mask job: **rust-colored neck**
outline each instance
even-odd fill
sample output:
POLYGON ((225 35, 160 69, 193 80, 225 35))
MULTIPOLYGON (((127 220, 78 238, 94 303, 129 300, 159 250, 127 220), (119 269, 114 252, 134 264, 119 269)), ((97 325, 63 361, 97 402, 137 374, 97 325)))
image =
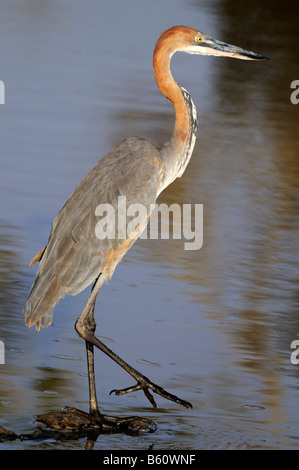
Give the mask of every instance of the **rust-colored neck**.
POLYGON ((176 51, 175 43, 171 34, 167 35, 168 32, 160 37, 156 44, 153 57, 153 65, 155 78, 160 91, 174 106, 176 118, 173 136, 178 146, 182 148, 189 142, 190 136, 191 121, 190 108, 187 104, 180 86, 176 82, 173 77, 170 70, 170 61, 172 56, 176 51))

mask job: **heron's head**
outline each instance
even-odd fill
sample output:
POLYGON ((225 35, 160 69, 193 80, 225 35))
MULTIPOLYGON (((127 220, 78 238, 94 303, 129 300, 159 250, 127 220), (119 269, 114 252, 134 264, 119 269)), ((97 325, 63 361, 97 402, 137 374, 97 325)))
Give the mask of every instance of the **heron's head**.
POLYGON ((268 58, 262 55, 256 53, 230 44, 214 39, 210 36, 190 27, 182 26, 174 26, 161 34, 157 44, 163 41, 169 42, 169 51, 172 55, 175 51, 180 51, 192 54, 209 55, 229 57, 246 60, 267 60, 268 58))

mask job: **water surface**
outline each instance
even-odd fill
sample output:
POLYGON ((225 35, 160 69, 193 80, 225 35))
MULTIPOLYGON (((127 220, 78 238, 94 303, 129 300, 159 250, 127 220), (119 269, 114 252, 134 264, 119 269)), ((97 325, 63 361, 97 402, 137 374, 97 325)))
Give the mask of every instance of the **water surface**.
MULTIPOLYGON (((112 281, 102 289, 97 305, 98 334, 122 357, 161 386, 194 404, 190 411, 157 397, 158 409, 152 410, 141 392, 122 397, 109 396, 109 390, 133 385, 128 375, 100 353, 96 354, 96 372, 101 409, 106 413, 121 415, 138 414, 157 421, 157 433, 143 436, 107 435, 98 438, 95 449, 275 449, 298 448, 299 367, 290 362, 290 343, 299 336, 298 301, 298 181, 298 108, 290 103, 290 83, 298 77, 298 8, 294 2, 263 2, 201 1, 103 2, 99 1, 3 1, 0 8, 0 78, 5 83, 6 103, 0 107, 1 185, 0 240, 0 338, 5 344, 5 364, 0 366, 0 425, 19 433, 34 431, 34 416, 69 405, 88 410, 88 394, 84 345, 72 328, 89 292, 65 299, 57 306, 52 327, 38 332, 24 326, 23 307, 36 271, 27 264, 46 243, 52 221, 70 193, 95 163, 123 138, 135 135, 162 142, 168 140, 173 124, 173 109, 159 93, 152 74, 152 49, 160 32, 177 23, 196 27, 220 39, 272 57, 267 64, 177 54, 172 61, 173 75, 191 94, 198 109, 199 125, 197 145, 185 174, 162 193, 158 202, 204 204, 204 245, 199 251, 185 251, 182 240, 139 240, 117 268, 112 281)), ((0 445, 0 449, 84 449, 85 439, 71 442, 15 442, 0 445)))

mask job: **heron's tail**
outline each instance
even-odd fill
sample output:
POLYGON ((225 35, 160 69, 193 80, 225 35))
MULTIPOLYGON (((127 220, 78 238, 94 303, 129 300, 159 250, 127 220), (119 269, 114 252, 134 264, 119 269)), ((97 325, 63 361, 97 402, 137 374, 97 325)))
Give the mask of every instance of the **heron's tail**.
POLYGON ((54 308, 65 295, 65 288, 60 284, 59 280, 51 270, 46 273, 38 274, 27 299, 25 307, 25 322, 28 327, 35 325, 39 332, 40 327, 46 327, 51 325, 54 308))

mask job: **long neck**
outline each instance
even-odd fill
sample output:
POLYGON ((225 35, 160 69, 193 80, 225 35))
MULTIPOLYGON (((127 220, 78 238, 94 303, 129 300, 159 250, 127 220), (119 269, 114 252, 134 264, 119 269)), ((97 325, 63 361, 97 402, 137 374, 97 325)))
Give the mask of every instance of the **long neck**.
POLYGON ((164 153, 166 160, 171 160, 172 169, 168 164, 167 173, 171 172, 168 179, 172 181, 177 177, 181 176, 190 160, 196 139, 197 121, 196 109, 191 97, 186 90, 178 85, 171 74, 170 67, 170 61, 173 54, 175 52, 168 41, 158 41, 155 48, 153 60, 154 74, 160 91, 173 104, 175 111, 175 124, 172 137, 165 147, 164 153))

